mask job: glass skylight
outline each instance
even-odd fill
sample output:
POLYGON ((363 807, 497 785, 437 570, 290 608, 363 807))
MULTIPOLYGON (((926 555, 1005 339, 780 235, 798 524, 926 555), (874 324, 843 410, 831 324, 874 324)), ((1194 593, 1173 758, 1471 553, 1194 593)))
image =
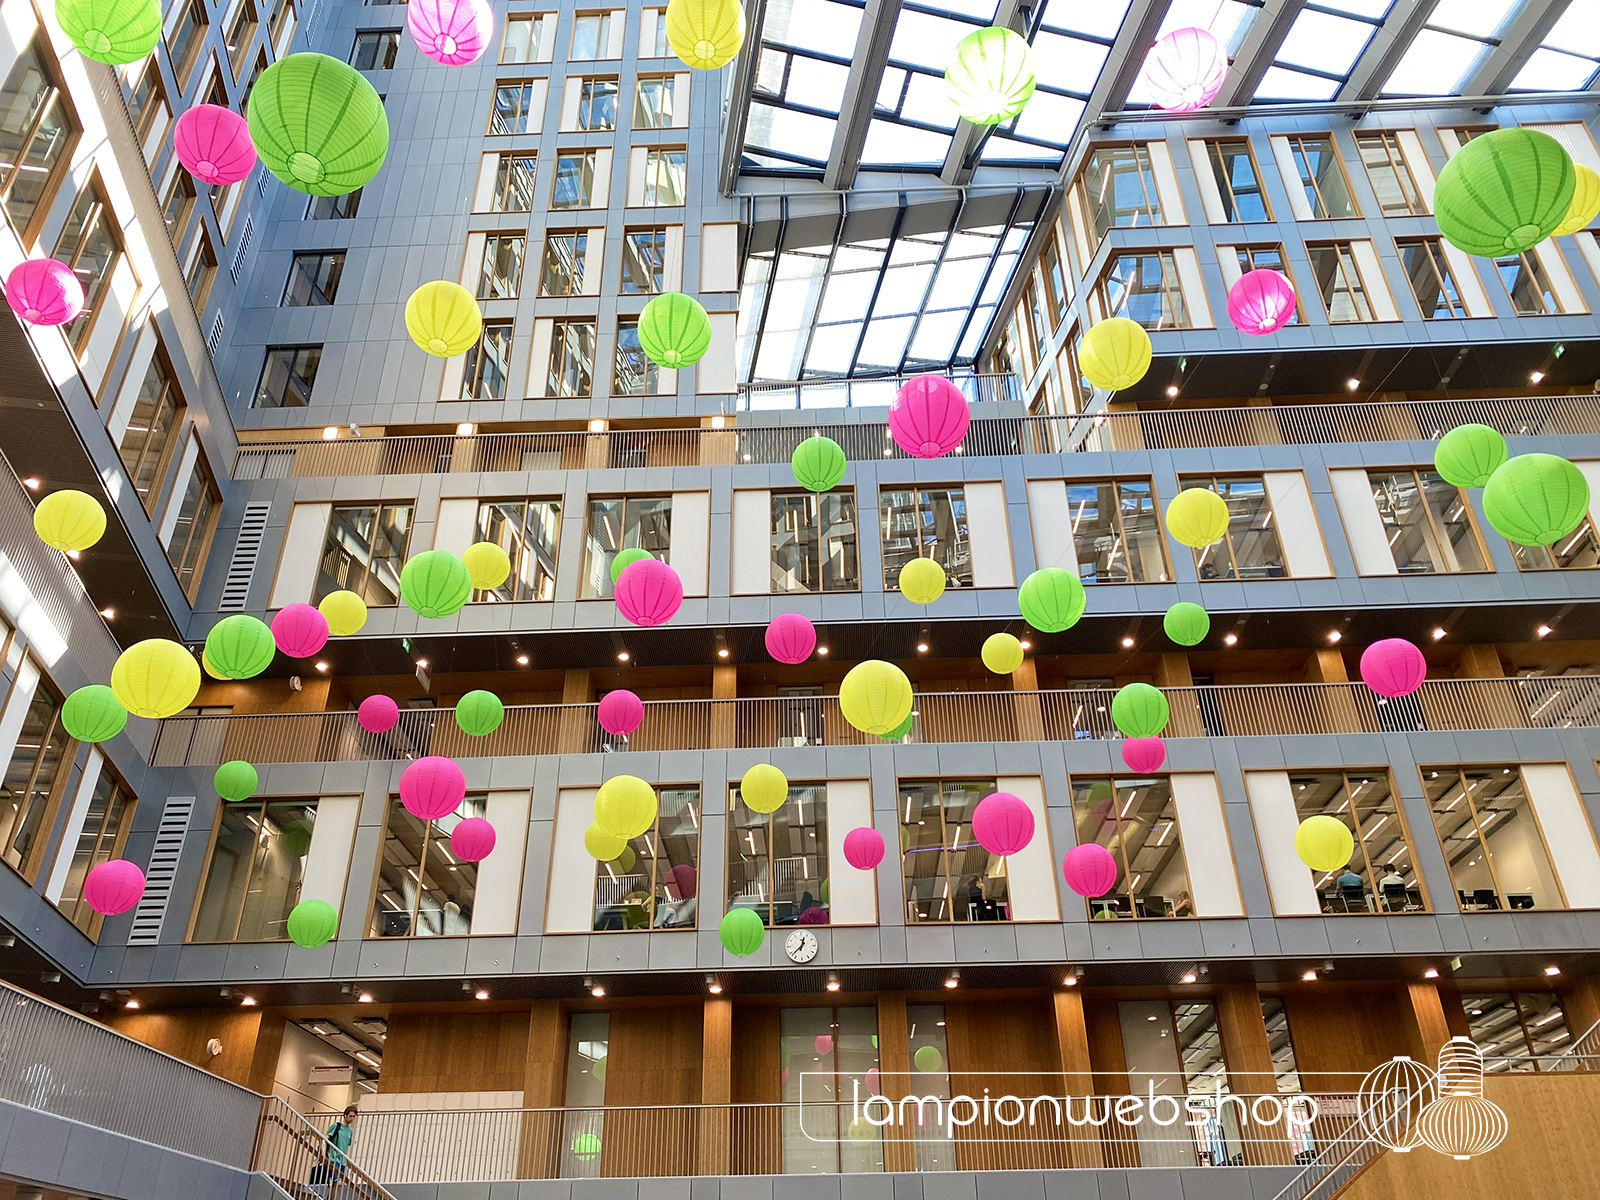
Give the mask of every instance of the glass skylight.
POLYGON ((1511 90, 1522 91, 1578 90, 1590 86, 1600 68, 1600 0, 1572 0, 1571 4, 1511 84, 1511 90))

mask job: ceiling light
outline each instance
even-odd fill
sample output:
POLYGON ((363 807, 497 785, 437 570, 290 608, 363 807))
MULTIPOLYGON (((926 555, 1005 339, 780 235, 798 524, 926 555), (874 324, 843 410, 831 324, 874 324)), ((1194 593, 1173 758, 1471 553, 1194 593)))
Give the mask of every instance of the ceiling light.
POLYGON ((708 973, 705 977, 705 981, 709 992, 714 995, 722 993, 723 989, 721 984, 715 975, 708 973))
POLYGON ((597 433, 605 431, 606 427, 606 421, 602 418, 592 418, 588 423, 588 431, 592 433, 597 433))
POLYGON ((1063 985, 1069 987, 1076 986, 1078 982, 1078 976, 1076 972, 1070 972, 1063 978, 1063 985))
POLYGON ((1306 970, 1302 976, 1302 981, 1309 982, 1316 982, 1318 977, 1316 970, 1306 970))
POLYGON ((315 669, 321 672, 325 672, 329 670, 329 664, 324 661, 319 661, 315 663, 315 669))
POLYGON ((954 989, 959 985, 961 973, 959 968, 951 970, 944 983, 944 987, 948 989, 954 989))
POLYGON ((1356 378, 1349 378, 1346 382, 1347 390, 1354 391, 1358 389, 1360 385, 1360 380, 1356 378))
POLYGON ((130 997, 125 1002, 125 1008, 130 1009, 137 1009, 141 1006, 138 1001, 130 997))
POLYGON ((924 642, 919 642, 916 648, 919 653, 926 653, 929 649, 928 643, 924 642))
POLYGON ((1328 640, 1332 643, 1338 643, 1342 638, 1342 632, 1338 630, 1332 630, 1328 635, 1328 640))
POLYGON ((1194 984, 1198 976, 1192 971, 1184 974, 1180 979, 1180 983, 1185 984, 1194 984))
POLYGON ((426 669, 430 662, 425 658, 420 658, 415 661, 415 665, 419 668, 426 669))
POLYGON ((1543 638, 1547 636, 1552 632, 1552 628, 1547 625, 1541 624, 1536 631, 1538 637, 1543 638))
POLYGON ((617 656, 618 661, 625 662, 629 661, 630 657, 629 653, 625 650, 619 652, 617 656))
POLYGON ((1175 385, 1169 385, 1166 390, 1166 393, 1169 398, 1176 398, 1179 393, 1179 388, 1175 385))
POLYGON ((322 440, 334 440, 338 435, 338 427, 334 426, 325 426, 322 431, 322 440))
POLYGON ((1534 384, 1540 383, 1544 378, 1544 372, 1540 370, 1536 370, 1530 373, 1530 381, 1534 384))
POLYGON ((729 650, 725 647, 720 647, 717 652, 719 658, 727 658, 729 655, 729 650))
POLYGON ((1238 640, 1237 634, 1230 632, 1224 636, 1223 640, 1225 645, 1232 646, 1236 644, 1238 640))
POLYGON ((101 609, 99 614, 105 619, 108 620, 114 619, 115 615, 115 609, 109 606, 108 607, 101 609))
POLYGON ((456 435, 460 437, 465 437, 474 435, 476 431, 476 427, 474 423, 470 422, 460 422, 456 427, 456 435))
POLYGON ((241 1005, 247 1007, 256 1005, 257 1001, 252 997, 248 996, 241 997, 241 1005))
POLYGON ((826 656, 828 653, 828 647, 819 645, 816 649, 816 653, 821 656, 826 656))
POLYGON ((475 998, 480 1001, 488 1000, 490 996, 487 990, 480 988, 475 993, 475 998))
POLYGON ((1025 639, 1018 642, 1021 649, 1026 650, 1031 649, 1031 642, 1025 639))
POLYGON ((1437 969, 1430 967, 1424 971, 1423 976, 1426 979, 1433 979, 1438 977, 1438 973, 1437 969))
POLYGON ((833 992, 839 991, 841 986, 837 971, 829 971, 826 980, 826 990, 833 992))
POLYGON ((22 484, 30 490, 37 490, 41 485, 40 478, 31 476, 22 480, 22 484))
POLYGON ((1125 648, 1131 648, 1135 645, 1134 640, 1131 636, 1124 636, 1121 640, 1121 645, 1125 648))
POLYGON ((591 978, 585 978, 584 982, 584 986, 594 998, 602 998, 605 994, 605 989, 602 983, 598 982, 591 978))
POLYGON ((363 1003, 373 1003, 373 996, 369 993, 363 992, 358 995, 358 1002, 363 1003))
POLYGON ((1552 965, 1544 968, 1544 974, 1547 976, 1558 976, 1561 972, 1559 966, 1552 965))
POLYGON ((517 665, 525 666, 529 665, 530 660, 528 655, 524 654, 520 654, 516 658, 517 665))
POLYGON ((80 556, 79 551, 75 549, 70 549, 65 552, 67 557, 74 562, 79 560, 80 556))
POLYGON ((1432 633, 1432 637, 1434 641, 1442 640, 1446 635, 1446 630, 1442 628, 1435 628, 1432 633))
POLYGON ((723 429, 726 424, 726 419, 725 414, 719 413, 712 416, 711 423, 712 428, 717 429, 723 429))

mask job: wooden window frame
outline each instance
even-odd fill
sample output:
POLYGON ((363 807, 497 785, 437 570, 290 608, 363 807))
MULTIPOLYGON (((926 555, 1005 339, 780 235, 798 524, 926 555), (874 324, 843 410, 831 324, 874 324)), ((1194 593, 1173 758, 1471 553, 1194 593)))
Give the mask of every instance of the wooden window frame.
POLYGON ((1359 202, 1355 194, 1335 137, 1331 131, 1324 133, 1291 133, 1283 135, 1299 176, 1298 185, 1303 189, 1309 187, 1314 198, 1312 220, 1355 220, 1363 216, 1359 202), (1339 216, 1330 216, 1316 173, 1310 170, 1310 161, 1305 149, 1305 143, 1318 140, 1328 140, 1330 156, 1343 181, 1352 212, 1339 216))
POLYGON ((126 261, 137 285, 137 279, 118 221, 107 197, 98 169, 94 169, 73 201, 73 209, 78 205, 78 198, 91 193, 94 197, 92 204, 96 211, 85 221, 76 245, 70 254, 64 254, 61 240, 66 234, 65 225, 58 237, 53 257, 74 270, 82 252, 84 237, 92 225, 106 232, 115 251, 104 274, 104 285, 98 296, 85 295, 86 307, 90 309, 88 319, 73 341, 74 355, 81 358, 104 311, 118 268, 126 261))
POLYGON ((1428 211, 1415 175, 1412 171, 1398 139, 1399 129, 1372 129, 1352 131, 1358 159, 1365 171, 1379 209, 1379 215, 1385 218, 1428 215, 1428 211), (1387 162, 1378 166, 1386 165, 1394 173, 1406 205, 1405 212, 1385 212, 1372 172, 1373 165, 1367 161, 1363 151, 1374 145, 1381 146, 1387 162))
POLYGON ((1225 200, 1235 213, 1240 211, 1232 180, 1218 170, 1221 159, 1219 147, 1242 145, 1251 167, 1259 197, 1265 214, 1261 222, 1240 220, 1236 217, 1225 217, 1222 224, 1253 224, 1273 221, 1272 208, 1264 183, 1259 161, 1255 157, 1251 139, 1247 136, 1205 138, 1206 159, 1214 180, 1218 182, 1219 193, 1226 187, 1225 200))
MULTIPOLYGON (((175 449, 185 443, 182 435, 187 406, 170 359, 158 333, 151 364, 159 364, 166 377, 167 385, 165 390, 175 398, 175 414, 171 432, 160 454, 147 495, 140 498, 146 513, 153 520, 158 509, 164 506, 164 484, 172 463, 175 449)), ((134 471, 129 469, 120 452, 128 434, 124 429, 123 441, 118 442, 117 450, 130 483, 138 494, 134 471)), ((144 460, 144 449, 138 457, 141 464, 144 460)), ((149 430, 144 443, 148 448, 149 430)))
MULTIPOLYGON (((1372 300, 1373 293, 1362 274, 1360 265, 1353 252, 1354 238, 1307 243, 1305 247, 1309 257, 1317 251, 1332 250, 1338 258, 1338 277, 1344 280, 1344 292, 1349 295, 1353 307, 1358 314, 1356 318, 1347 320, 1334 317, 1329 297, 1324 295, 1320 286, 1317 291, 1328 325, 1347 325, 1377 323, 1378 319, 1372 300), (1359 315, 1364 307, 1366 315, 1359 315)), ((1341 291, 1336 282, 1331 293, 1336 297, 1341 291)), ((1313 262, 1312 273, 1315 280, 1316 270, 1313 262)))
POLYGON ((1403 254, 1406 249, 1415 247, 1421 250, 1427 259, 1439 291, 1451 309, 1449 316, 1439 316, 1423 310, 1423 305, 1415 290, 1415 285, 1409 272, 1406 273, 1410 294, 1423 320, 1467 319, 1469 315, 1455 274, 1442 248, 1442 237, 1422 236, 1395 239, 1397 259, 1401 259, 1403 268, 1403 254), (1452 292, 1455 300, 1449 299, 1452 292), (1446 278, 1450 284, 1446 288, 1446 278))

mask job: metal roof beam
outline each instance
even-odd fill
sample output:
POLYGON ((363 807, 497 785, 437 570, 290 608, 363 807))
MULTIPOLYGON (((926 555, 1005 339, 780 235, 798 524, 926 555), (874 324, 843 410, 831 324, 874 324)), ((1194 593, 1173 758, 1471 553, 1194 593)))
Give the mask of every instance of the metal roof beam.
POLYGON ((747 35, 744 48, 736 60, 729 109, 725 120, 719 170, 719 185, 723 196, 733 196, 737 190, 752 95, 761 53, 761 37, 764 27, 766 0, 746 0, 747 35))
POLYGON ((867 0, 840 110, 840 114, 823 179, 824 187, 842 190, 850 188, 856 177, 865 140, 873 116, 901 6, 901 0, 867 0))
POLYGON ((1498 95, 1504 93, 1546 36, 1567 10, 1570 0, 1523 0, 1522 5, 1492 50, 1473 74, 1463 82, 1461 90, 1464 95, 1498 95))
POLYGON ((1436 7, 1439 0, 1397 0, 1380 28, 1376 30, 1351 70, 1347 79, 1335 96, 1336 101, 1375 99, 1436 7))
MULTIPOLYGON (((982 145, 995 127, 975 125, 961 118, 953 134, 950 147, 940 173, 940 180, 946 184, 964 186, 971 180, 982 145)), ((1021 0, 1001 0, 992 25, 1009 28, 1030 38, 1029 20, 1032 14, 1032 5, 1021 0)))
POLYGON ((1307 0, 1268 0, 1251 23, 1233 61, 1223 85, 1211 107, 1228 107, 1249 103, 1266 72, 1272 64, 1288 32, 1304 7, 1307 0))

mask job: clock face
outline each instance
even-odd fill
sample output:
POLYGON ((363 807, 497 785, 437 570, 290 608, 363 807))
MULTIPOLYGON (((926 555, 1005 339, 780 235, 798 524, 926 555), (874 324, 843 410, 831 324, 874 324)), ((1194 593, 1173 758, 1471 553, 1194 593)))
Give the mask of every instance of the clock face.
POLYGON ((815 934, 808 930, 797 930, 790 933, 785 944, 786 955, 795 963, 806 963, 816 956, 819 946, 818 941, 815 934))

